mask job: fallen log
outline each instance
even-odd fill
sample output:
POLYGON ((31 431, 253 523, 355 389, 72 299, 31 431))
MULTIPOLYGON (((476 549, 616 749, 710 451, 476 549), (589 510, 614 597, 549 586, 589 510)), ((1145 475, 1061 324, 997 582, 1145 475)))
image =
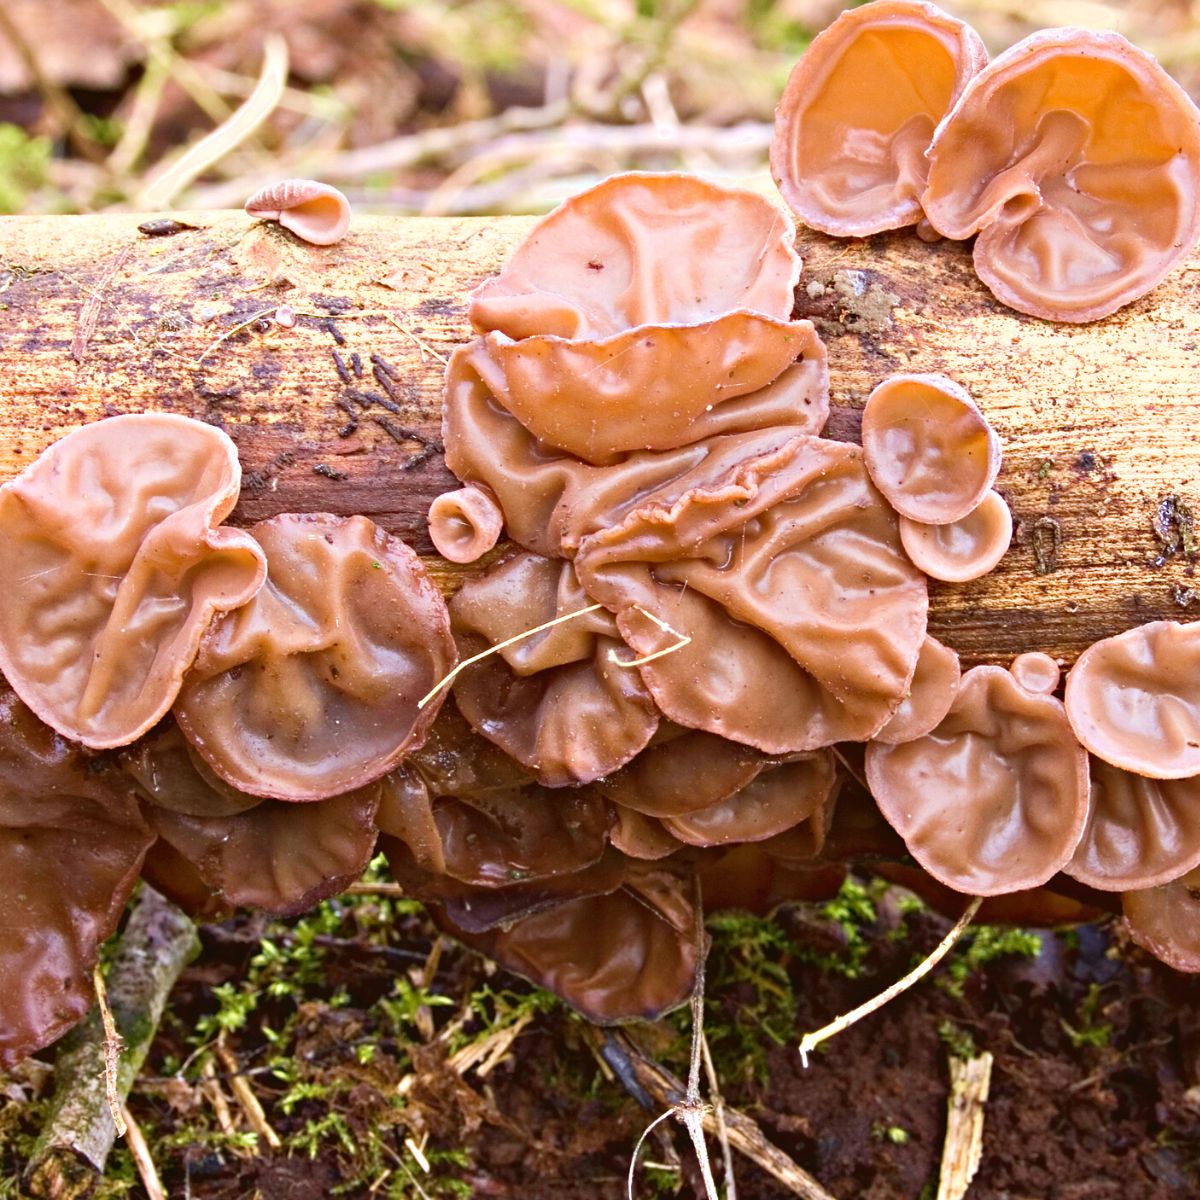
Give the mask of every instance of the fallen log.
MULTIPOLYGON (((526 218, 358 218, 347 241, 322 250, 238 213, 176 214, 185 227, 168 237, 139 232, 139 215, 7 218, 0 223, 0 475, 12 476, 62 433, 109 413, 165 409, 219 423, 236 439, 244 466, 243 491, 234 521, 250 522, 284 511, 362 512, 432 556, 424 519, 430 500, 455 484, 439 455, 441 360, 470 334, 465 315, 468 290, 494 272, 532 224, 526 218), (296 314, 291 328, 272 319, 280 305, 296 314)), ((926 245, 909 232, 842 242, 803 230, 798 243, 805 262, 796 314, 814 319, 830 350, 833 403, 830 436, 855 439, 862 399, 883 376, 897 370, 944 371, 968 387, 1002 438, 1006 460, 998 482, 1018 521, 1014 545, 993 574, 970 585, 931 585, 931 631, 959 650, 966 664, 1006 661, 1023 650, 1041 649, 1071 661, 1087 644, 1145 621, 1200 616, 1200 585, 1194 586, 1193 498, 1200 504, 1200 472, 1194 432, 1200 425, 1200 256, 1195 256, 1152 294, 1106 321, 1082 328, 1050 324, 1006 310, 976 280, 965 244, 926 245)), ((434 561, 437 578, 450 591, 464 569, 434 561)))

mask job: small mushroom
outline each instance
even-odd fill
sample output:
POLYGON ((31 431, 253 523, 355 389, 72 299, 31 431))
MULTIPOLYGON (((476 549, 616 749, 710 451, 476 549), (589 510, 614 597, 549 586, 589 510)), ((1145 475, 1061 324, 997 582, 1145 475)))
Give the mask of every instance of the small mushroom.
POLYGON ((904 699, 886 724, 874 736, 873 740, 889 744, 897 744, 924 736, 942 722, 957 693, 961 676, 960 662, 957 653, 927 634, 921 648, 915 672, 904 699))
POLYGON ((584 614, 527 638, 466 668, 454 683, 456 704, 473 728, 529 769, 547 786, 587 783, 619 769, 646 745, 658 725, 658 712, 637 670, 620 665, 634 656, 621 640, 610 613, 596 607, 579 585, 572 564, 520 552, 504 558, 483 574, 467 581, 450 603, 453 626, 464 659, 571 612, 584 614))
POLYGON ((9 582, 0 595, 0 667, 15 690, 39 717, 66 736, 96 749, 132 743, 167 713, 213 616, 246 604, 263 585, 265 559, 255 540, 243 531, 218 527, 237 501, 241 475, 235 447, 226 433, 186 417, 157 413, 113 417, 82 427, 53 444, 16 478, 0 488, 0 550, 8 564, 9 582))
POLYGON ((938 130, 930 148, 928 186, 921 201, 930 222, 942 235, 962 240, 978 233, 973 258, 980 278, 1002 302, 1022 312, 1056 321, 1083 322, 1101 319, 1148 292, 1188 253, 1200 234, 1200 113, 1184 91, 1153 58, 1115 33, 1056 28, 1036 33, 1010 49, 976 75, 938 130))
POLYGON ((142 740, 120 756, 122 767, 134 781, 144 799, 158 807, 185 815, 205 817, 228 817, 260 804, 263 798, 238 791, 213 774, 173 722, 160 732, 142 740))
POLYGON ((617 806, 615 821, 610 836, 612 846, 631 858, 648 861, 656 861, 667 857, 683 848, 683 843, 667 831, 662 821, 629 808, 617 806))
POLYGON ((1125 892, 1122 896, 1126 927, 1135 942, 1175 970, 1191 973, 1200 973, 1200 869, 1155 888, 1125 892))
POLYGON ((1013 525, 1011 513, 1003 497, 997 491, 989 491, 973 511, 958 521, 937 525, 923 524, 901 516, 899 520, 900 537, 906 554, 917 567, 932 578, 948 583, 963 583, 982 577, 997 565, 1011 543, 1013 525))
POLYGON ((1093 757, 1090 761, 1091 795, 1087 825, 1071 862, 1064 869, 1069 875, 1098 890, 1127 892, 1161 886, 1200 866, 1200 778, 1157 780, 1120 769, 1093 757))
POLYGON ((326 514, 282 514, 249 529, 268 561, 268 581, 253 602, 221 619, 210 631, 174 707, 180 729, 214 772, 233 787, 258 796, 291 801, 319 800, 352 791, 386 774, 423 740, 441 704, 441 693, 422 709, 417 704, 449 671, 455 657, 445 602, 415 553, 362 516, 342 517, 326 514))
POLYGON ((712 321, 738 309, 788 321, 801 265, 793 247, 795 231, 789 216, 771 202, 751 191, 723 187, 692 175, 629 173, 614 176, 571 198, 539 222, 512 255, 499 275, 482 283, 472 294, 469 313, 472 325, 482 333, 497 329, 513 340, 547 334, 569 339, 603 339, 636 326, 684 326, 712 321))
POLYGON ((924 156, 939 122, 959 97, 970 78, 987 63, 987 51, 971 28, 931 4, 900 0, 879 0, 844 12, 812 42, 792 72, 777 109, 770 157, 772 175, 789 206, 807 225, 836 236, 862 236, 917 223, 923 218, 921 199, 929 169, 924 156))
POLYGON ((245 210, 249 215, 265 220, 275 221, 308 243, 323 246, 332 245, 345 237, 350 225, 351 207, 346 197, 334 187, 317 181, 305 179, 287 179, 266 186, 257 191, 246 201, 245 210))
POLYGON ((941 526, 965 518, 984 500, 1002 464, 999 440, 966 390, 945 376, 900 374, 888 377, 871 392, 862 415, 862 444, 867 468, 875 484, 895 510, 912 521, 941 526))
POLYGON ((893 746, 873 741, 868 747, 865 762, 869 786, 882 812, 923 868, 948 887, 974 895, 996 895, 1041 886, 1070 861, 1084 829, 1088 808, 1087 755, 1074 738, 1061 703, 1047 694, 1027 692, 1007 670, 986 666, 965 673, 947 717, 925 737, 893 746))
POLYGON ((1186 779, 1200 774, 1200 622, 1184 623, 1161 621, 1140 626, 1093 644, 1079 658, 1067 677, 1065 700, 1067 715, 1078 739, 1093 754, 1110 764, 1155 779, 1186 779))
POLYGON ((1016 657, 1010 665, 1009 670, 1020 685, 1028 692, 1051 695, 1056 691, 1061 679, 1061 669, 1057 661, 1045 653, 1035 651, 1024 653, 1016 657))
POLYGON ((473 484, 439 496, 431 503, 428 519, 430 537, 439 554, 449 561, 462 564, 474 562, 494 547, 499 539, 503 526, 504 518, 494 495, 485 485, 473 484))

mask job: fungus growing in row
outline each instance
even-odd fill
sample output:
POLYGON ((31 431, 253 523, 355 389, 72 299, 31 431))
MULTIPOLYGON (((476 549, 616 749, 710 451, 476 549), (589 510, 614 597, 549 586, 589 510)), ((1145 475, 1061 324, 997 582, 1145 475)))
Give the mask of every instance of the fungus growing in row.
POLYGON ((836 236, 862 236, 917 223, 923 215, 921 199, 929 170, 924 156, 937 126, 971 79, 987 62, 987 50, 974 30, 931 4, 902 0, 882 0, 844 12, 812 42, 793 70, 777 109, 770 158, 772 176, 789 206, 807 225, 836 236))
POLYGON ((930 222, 944 236, 961 239, 977 234, 973 259, 980 278, 1002 302, 1024 313, 1059 321, 1084 322, 1104 317, 1148 292, 1187 254, 1200 234, 1200 113, 1184 91, 1153 58, 1114 33, 1058 28, 1037 33, 1008 50, 975 77, 938 130, 929 151, 928 187, 921 201, 930 222))
POLYGON ((417 702, 446 675, 456 658, 445 602, 415 553, 364 517, 283 514, 250 528, 268 561, 268 581, 253 601, 213 624, 174 709, 180 729, 217 775, 239 790, 286 801, 312 801, 346 793, 382 776, 423 740, 440 704, 440 695, 421 711, 417 702))
POLYGON ((1093 754, 1112 765, 1155 779, 1186 779, 1200 774, 1200 622, 1185 623, 1162 621, 1145 624, 1096 643, 1083 652, 1068 675, 1065 692, 1066 712, 1078 739, 1093 754))
POLYGON ((1084 828, 1088 803, 1088 757, 1074 738, 1061 703, 1047 694, 1027 692, 1007 670, 984 666, 966 672, 946 718, 927 736, 895 746, 873 742, 866 751, 867 780, 880 809, 924 869, 947 886, 974 895, 994 895, 1041 886, 1070 861, 1084 828))
POLYGON ((1161 886, 1200 866, 1200 779, 1155 780, 1117 768, 1093 757, 1091 761, 1091 798, 1087 825, 1071 862, 1063 870, 1075 878, 1101 891, 1130 891, 1161 886))
POLYGON ((325 247, 339 242, 348 233, 351 217, 351 206, 346 197, 334 187, 317 181, 305 179, 287 179, 266 186, 254 193, 245 203, 245 211, 251 216, 278 223, 305 241, 325 247))
POLYGON ((471 296, 469 319, 479 332, 499 331, 516 340, 550 334, 565 339, 603 339, 638 326, 683 326, 711 322, 739 310, 788 321, 802 264, 793 247, 795 230, 785 213, 757 193, 723 187, 691 175, 628 173, 615 176, 573 197, 542 219, 510 257, 499 274, 480 285, 471 296))
POLYGON ((959 521, 979 506, 991 488, 1001 465, 1000 441, 966 390, 943 375, 897 374, 885 379, 871 392, 862 413, 862 444, 867 468, 874 483, 896 511, 911 520, 936 526, 959 521))
POLYGON ((1122 904, 1127 928, 1134 941, 1175 970, 1192 973, 1200 972, 1200 869, 1164 885, 1148 889, 1130 891, 1122 894, 1122 904))
POLYGON ((428 525, 430 537, 439 554, 451 562, 465 564, 476 561, 495 546, 503 529, 503 514, 492 491, 484 485, 473 484, 436 497, 429 508, 428 525))
POLYGON ((464 669, 454 684, 456 704, 471 726, 551 786, 590 782, 619 769, 645 746, 658 727, 658 712, 637 670, 620 665, 635 658, 619 636, 612 615, 596 607, 580 587, 571 563, 518 552, 493 565, 488 571, 467 581, 450 603, 453 626, 464 659, 554 619, 583 611, 581 616, 528 637, 464 669))
POLYGON ((114 933, 154 835, 143 819, 130 782, 116 770, 89 759, 46 727, 0 680, 0 871, 5 882, 4 918, 0 923, 0 1067, 6 1067, 56 1039, 86 1014, 93 1001, 92 976, 102 942, 114 933))
POLYGON ((989 491, 978 506, 964 518, 951 523, 934 525, 920 523, 901 516, 899 520, 900 537, 906 554, 926 575, 943 582, 962 583, 982 577, 996 566, 1010 545, 1013 526, 1011 513, 1003 497, 997 491, 989 491))
POLYGON ((904 699, 885 725, 875 734, 873 740, 889 744, 897 744, 924 736, 941 723, 957 694, 961 676, 961 668, 957 653, 927 634, 921 647, 915 671, 904 699))
POLYGON ((869 738, 887 722, 907 691, 926 632, 927 583, 900 550, 896 519, 869 482, 859 447, 806 436, 790 437, 784 428, 712 450, 685 474, 655 492, 638 496, 581 541, 574 564, 586 593, 613 611, 624 640, 646 661, 637 668, 662 712, 678 724, 715 733, 772 754, 813 750, 839 741, 869 738), (662 623, 692 639, 682 649, 662 623))
POLYGON ((262 586, 266 568, 262 552, 247 532, 218 527, 237 501, 241 472, 233 442, 220 430, 189 418, 165 414, 117 416, 87 425, 55 442, 15 479, 0 487, 0 545, 10 580, 0 596, 0 669, 20 696, 40 718, 66 736, 94 748, 122 747, 146 732, 169 710, 213 616, 246 604, 262 586))

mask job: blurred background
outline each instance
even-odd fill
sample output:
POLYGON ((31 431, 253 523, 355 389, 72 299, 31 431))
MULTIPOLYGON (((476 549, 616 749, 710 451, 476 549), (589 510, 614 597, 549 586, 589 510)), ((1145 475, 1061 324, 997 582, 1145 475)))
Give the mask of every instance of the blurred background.
MULTIPOLYGON (((766 163, 773 107, 791 66, 809 42, 845 5, 835 0, 180 0, 0 0, 0 213, 236 207, 261 184, 286 176, 316 177, 341 187, 361 210, 399 214, 535 213, 611 173, 627 169, 686 169, 770 189, 766 163)), ((1195 98, 1200 96, 1200 0, 964 0, 945 7, 975 25, 994 54, 1037 27, 1067 24, 1116 29, 1158 56, 1195 98)))

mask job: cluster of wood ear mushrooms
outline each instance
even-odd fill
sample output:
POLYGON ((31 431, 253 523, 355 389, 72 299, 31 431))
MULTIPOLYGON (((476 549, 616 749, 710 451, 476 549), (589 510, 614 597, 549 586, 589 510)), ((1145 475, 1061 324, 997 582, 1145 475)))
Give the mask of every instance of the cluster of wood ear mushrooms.
MULTIPOLYGON (((0 540, 12 577, 0 600, 0 857, 19 899, 0 933, 0 1064, 47 1044, 87 1009, 91 966, 140 873, 197 916, 216 917, 243 903, 290 914, 344 888, 380 845, 398 879, 453 933, 603 1021, 658 1014, 690 994, 701 940, 690 882, 698 874, 707 904, 755 907, 833 894, 854 856, 912 856, 911 880, 1008 901, 1024 920, 1061 920, 1064 906, 1041 889, 1060 871, 1097 890, 1123 893, 1133 936, 1176 968, 1200 970, 1194 882, 1200 865, 1200 624, 1153 623, 1095 645, 1078 660, 1059 701, 1060 664, 1038 652, 962 674, 956 653, 927 634, 928 578, 957 585, 989 571, 1007 548, 1012 518, 997 491, 1001 444, 970 395, 942 375, 891 376, 865 402, 861 446, 822 437, 829 408, 828 358, 812 324, 791 315, 801 269, 790 218, 763 198, 687 176, 632 174, 609 180, 550 213, 470 302, 476 337, 450 358, 443 411, 447 463, 464 485, 432 504, 429 532, 447 559, 471 564, 508 536, 513 544, 445 603, 411 550, 365 518, 295 513, 232 530, 240 472, 233 442, 211 426, 165 414, 111 418, 69 434, 0 491, 0 540)), ((1095 320, 1153 287, 1196 237, 1197 114, 1156 64, 1111 35, 1040 34, 990 64, 972 31, 926 4, 880 0, 840 17, 801 61, 783 99, 772 160, 785 198, 810 225, 846 236, 916 223, 952 237, 976 231, 979 274, 1006 304, 1058 320, 1095 320), (1140 113, 1149 141, 1135 155, 1121 140, 1120 104, 1140 113)), ((343 235, 348 212, 324 186, 293 180, 247 206, 324 245, 343 235)))

